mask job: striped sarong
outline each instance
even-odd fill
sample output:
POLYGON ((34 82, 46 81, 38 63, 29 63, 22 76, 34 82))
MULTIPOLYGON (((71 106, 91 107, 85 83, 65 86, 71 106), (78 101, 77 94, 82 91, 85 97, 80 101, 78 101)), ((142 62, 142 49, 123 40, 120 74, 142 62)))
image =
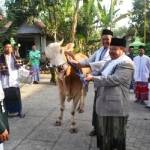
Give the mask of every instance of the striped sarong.
POLYGON ((103 116, 97 116, 97 125, 96 129, 97 133, 97 147, 101 150, 126 150, 126 132, 127 118, 129 117, 125 116, 119 117, 111 116, 107 116, 101 117, 103 116))
POLYGON ((135 82, 135 94, 137 101, 143 101, 148 100, 148 82, 135 82))

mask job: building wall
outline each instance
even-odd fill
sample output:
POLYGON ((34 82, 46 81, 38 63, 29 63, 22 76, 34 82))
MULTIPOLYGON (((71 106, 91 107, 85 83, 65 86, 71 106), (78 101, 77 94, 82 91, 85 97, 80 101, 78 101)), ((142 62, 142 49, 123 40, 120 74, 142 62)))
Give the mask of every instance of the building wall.
POLYGON ((41 44, 41 36, 40 35, 36 35, 35 37, 34 35, 35 44, 37 48, 37 49, 41 50, 42 49, 41 44))
POLYGON ((44 52, 46 48, 46 36, 41 36, 41 51, 44 52))

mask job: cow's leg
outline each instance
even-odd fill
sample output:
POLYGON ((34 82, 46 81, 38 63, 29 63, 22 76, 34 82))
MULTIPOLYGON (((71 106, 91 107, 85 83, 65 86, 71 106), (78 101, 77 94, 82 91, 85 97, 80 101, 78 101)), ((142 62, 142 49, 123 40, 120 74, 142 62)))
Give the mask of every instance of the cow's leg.
POLYGON ((77 133, 78 132, 76 124, 75 119, 76 108, 79 101, 79 99, 73 99, 73 101, 71 113, 71 122, 70 133, 77 133))
POLYGON ((60 93, 60 114, 57 120, 56 121, 55 125, 57 126, 61 126, 63 118, 63 115, 65 107, 65 95, 62 93, 60 93))
POLYGON ((84 111, 84 104, 86 93, 86 92, 83 88, 81 91, 81 95, 79 103, 78 110, 79 113, 83 113, 84 111))

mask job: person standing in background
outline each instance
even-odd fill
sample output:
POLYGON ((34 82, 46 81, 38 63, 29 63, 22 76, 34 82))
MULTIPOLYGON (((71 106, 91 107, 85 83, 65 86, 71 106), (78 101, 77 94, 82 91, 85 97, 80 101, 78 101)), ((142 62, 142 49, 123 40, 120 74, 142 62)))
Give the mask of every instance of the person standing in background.
POLYGON ((32 68, 32 74, 33 72, 32 78, 33 84, 38 84, 38 83, 40 79, 39 75, 40 73, 40 60, 41 56, 40 51, 36 49, 36 45, 34 43, 32 46, 32 49, 29 53, 29 58, 32 68))
POLYGON ((150 58, 146 55, 145 54, 144 46, 140 46, 139 49, 139 55, 135 57, 134 57, 133 61, 134 59, 135 69, 134 77, 135 83, 135 91, 136 101, 134 102, 139 102, 143 104, 144 104, 145 99, 146 100, 148 100, 148 80, 150 72, 150 58))
POLYGON ((20 58, 19 50, 20 44, 15 44, 14 47, 14 53, 15 57, 20 58))
POLYGON ((13 52, 13 49, 11 44, 10 41, 7 40, 3 42, 3 51, 4 51, 2 55, 0 55, 0 77, 2 84, 5 96, 4 100, 6 107, 6 109, 10 115, 16 113, 18 114, 16 115, 22 118, 26 115, 22 113, 22 106, 20 90, 19 86, 18 75, 18 69, 19 69, 21 65, 19 59, 16 58, 13 52))
POLYGON ((133 61, 134 56, 133 53, 134 47, 133 46, 129 46, 127 54, 128 58, 129 56, 133 61))
MULTIPOLYGON (((132 61, 134 57, 133 51, 134 53, 134 47, 133 46, 129 46, 128 50, 126 54, 129 58, 131 58, 132 61)), ((134 89, 133 91, 134 87, 134 79, 132 78, 130 86, 130 92, 134 92, 134 89)))

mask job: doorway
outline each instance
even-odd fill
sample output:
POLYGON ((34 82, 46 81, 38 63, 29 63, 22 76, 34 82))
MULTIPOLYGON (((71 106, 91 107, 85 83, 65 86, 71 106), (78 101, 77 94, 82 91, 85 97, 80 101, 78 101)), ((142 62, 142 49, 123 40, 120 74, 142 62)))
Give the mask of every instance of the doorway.
POLYGON ((26 38, 18 38, 18 43, 20 43, 20 45, 21 45, 19 49, 20 57, 23 58, 28 59, 29 57, 29 52, 32 48, 33 43, 35 42, 34 38, 30 38, 32 37, 28 38, 30 37, 26 38))

